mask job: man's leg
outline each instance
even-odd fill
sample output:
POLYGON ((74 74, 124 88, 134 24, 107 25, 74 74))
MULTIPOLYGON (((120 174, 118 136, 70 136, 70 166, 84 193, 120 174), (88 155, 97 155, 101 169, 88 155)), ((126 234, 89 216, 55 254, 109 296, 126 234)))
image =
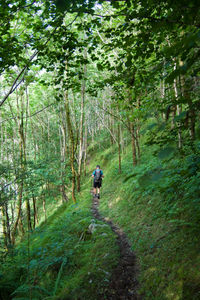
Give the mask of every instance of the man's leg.
POLYGON ((96 183, 97 182, 93 181, 93 191, 94 197, 96 197, 97 189, 96 183))
POLYGON ((94 187, 93 190, 94 196, 96 196, 97 189, 94 187))
POLYGON ((99 195, 97 195, 100 200, 100 187, 97 188, 98 194, 99 195))

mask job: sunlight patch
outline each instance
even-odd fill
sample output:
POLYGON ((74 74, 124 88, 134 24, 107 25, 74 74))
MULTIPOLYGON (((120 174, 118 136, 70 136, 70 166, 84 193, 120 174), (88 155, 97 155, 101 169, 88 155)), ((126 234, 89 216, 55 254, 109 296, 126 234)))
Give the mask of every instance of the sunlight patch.
POLYGON ((112 208, 113 204, 113 202, 109 202, 108 204, 109 208, 112 208))
POLYGON ((115 203, 117 203, 121 200, 120 196, 119 196, 115 199, 115 203))

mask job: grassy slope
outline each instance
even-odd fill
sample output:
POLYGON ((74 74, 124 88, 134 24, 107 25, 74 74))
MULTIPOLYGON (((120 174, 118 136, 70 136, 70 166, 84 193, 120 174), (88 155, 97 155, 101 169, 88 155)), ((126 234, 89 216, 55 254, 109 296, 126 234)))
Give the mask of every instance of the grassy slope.
POLYGON ((136 253, 140 267, 140 273, 139 277, 140 283, 140 292, 145 299, 174 299, 200 299, 200 260, 198 236, 185 226, 178 226, 167 220, 160 212, 163 208, 163 202, 162 195, 149 191, 141 186, 144 186, 137 183, 140 175, 148 170, 159 164, 158 159, 152 157, 148 149, 145 149, 139 165, 134 169, 135 176, 126 181, 123 179, 133 172, 131 154, 131 149, 127 148, 127 153, 123 155, 122 164, 122 174, 118 175, 118 161, 116 153, 116 149, 109 148, 96 154, 99 160, 95 162, 101 164, 105 175, 102 191, 102 196, 100 206, 100 210, 103 215, 113 219, 127 234, 132 244, 132 248, 136 253))
MULTIPOLYGON (((112 269, 118 260, 118 250, 115 243, 115 237, 109 227, 98 221, 96 231, 92 235, 88 233, 88 226, 94 221, 90 211, 91 203, 91 196, 89 192, 91 185, 89 175, 98 162, 103 169, 105 176, 100 203, 100 209, 103 215, 112 218, 114 222, 124 229, 128 236, 136 253, 140 267, 140 291, 144 299, 186 299, 199 299, 200 265, 200 259, 198 241, 200 235, 196 236, 189 231, 186 226, 177 226, 177 224, 171 223, 160 213, 163 208, 163 200, 161 195, 139 184, 139 177, 148 170, 158 165, 159 161, 150 154, 151 150, 143 149, 143 155, 141 159, 141 164, 134 168, 135 176, 126 181, 123 180, 133 171, 131 160, 131 148, 127 148, 122 160, 122 174, 118 175, 116 149, 106 148, 105 143, 99 143, 90 150, 90 161, 88 177, 83 184, 81 193, 78 197, 78 205, 73 205, 69 203, 59 207, 49 216, 47 223, 43 222, 31 236, 30 243, 29 285, 27 279, 28 241, 21 243, 12 257, 8 257, 0 278, 1 293, 5 295, 4 299, 8 300, 7 293, 19 288, 12 299, 27 299, 27 295, 31 293, 33 299, 87 299, 95 300, 102 289, 108 282, 112 269)), ((50 211, 55 204, 51 202, 48 206, 50 211)))
MULTIPOLYGON (((46 223, 44 221, 30 236, 30 242, 26 236, 26 241, 20 243, 12 255, 7 257, 0 275, 0 287, 2 299, 9 299, 8 295, 15 291, 11 299, 95 299, 97 294, 101 293, 103 287, 108 284, 112 269, 118 260, 118 249, 115 242, 116 238, 109 226, 99 221, 94 221, 91 212, 90 180, 87 178, 83 184, 81 194, 77 197, 78 203, 74 206, 71 201, 67 204, 62 205, 49 216, 46 223), (92 234, 88 232, 88 228, 91 223, 96 223, 95 232, 92 234), (28 243, 30 243, 30 255, 28 252, 28 243), (26 271, 29 267, 29 279, 26 271)), ((52 209, 52 203, 49 203, 49 209, 52 209)))

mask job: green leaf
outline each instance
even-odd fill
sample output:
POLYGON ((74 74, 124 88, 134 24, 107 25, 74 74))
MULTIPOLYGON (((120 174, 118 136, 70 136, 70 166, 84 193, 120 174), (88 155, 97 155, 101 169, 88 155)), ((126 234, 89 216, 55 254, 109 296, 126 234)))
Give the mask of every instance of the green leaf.
POLYGON ((97 69, 100 71, 104 70, 103 69, 103 67, 101 63, 97 63, 97 69))

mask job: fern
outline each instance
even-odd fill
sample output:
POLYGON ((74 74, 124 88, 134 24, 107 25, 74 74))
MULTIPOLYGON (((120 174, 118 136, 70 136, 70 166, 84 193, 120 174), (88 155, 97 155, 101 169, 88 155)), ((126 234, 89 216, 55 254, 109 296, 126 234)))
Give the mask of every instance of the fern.
POLYGON ((67 261, 67 259, 65 258, 62 263, 59 271, 58 274, 55 285, 53 293, 54 297, 55 296, 59 283, 60 279, 62 274, 63 268, 67 261))

